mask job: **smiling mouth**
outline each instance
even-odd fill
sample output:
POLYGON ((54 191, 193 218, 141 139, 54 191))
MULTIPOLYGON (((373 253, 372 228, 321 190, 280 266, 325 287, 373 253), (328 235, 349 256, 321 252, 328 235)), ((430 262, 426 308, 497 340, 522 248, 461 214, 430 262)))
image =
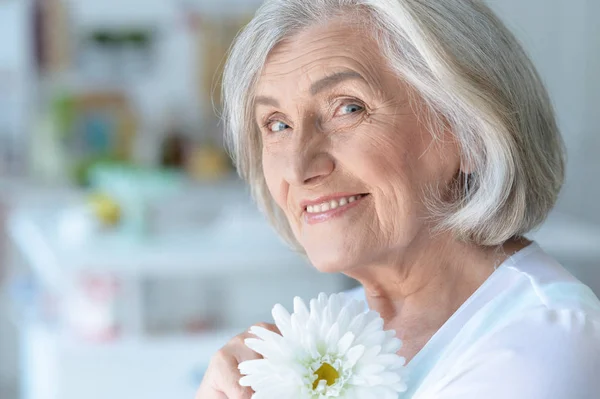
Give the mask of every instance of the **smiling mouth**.
POLYGON ((326 212, 340 208, 346 207, 354 202, 367 196, 369 194, 359 194, 351 196, 328 200, 318 204, 310 205, 306 206, 304 210, 308 214, 317 214, 326 212))

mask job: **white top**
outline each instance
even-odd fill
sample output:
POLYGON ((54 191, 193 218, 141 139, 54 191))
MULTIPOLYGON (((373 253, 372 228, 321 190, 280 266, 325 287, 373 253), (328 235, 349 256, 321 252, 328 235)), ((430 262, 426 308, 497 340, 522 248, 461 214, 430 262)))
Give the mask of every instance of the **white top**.
MULTIPOLYGON (((400 397, 407 399, 600 399, 600 302, 590 289, 576 279, 534 242, 506 260, 434 335, 422 349, 408 364, 408 391, 400 397)), ((350 292, 357 298, 365 300, 363 288, 350 292)))

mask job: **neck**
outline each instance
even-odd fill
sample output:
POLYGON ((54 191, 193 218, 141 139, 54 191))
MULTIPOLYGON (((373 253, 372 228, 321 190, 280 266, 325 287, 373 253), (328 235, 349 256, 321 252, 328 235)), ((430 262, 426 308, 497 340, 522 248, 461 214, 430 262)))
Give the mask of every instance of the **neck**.
POLYGON ((394 329, 404 344, 400 354, 410 360, 426 343, 431 337, 492 273, 496 267, 512 254, 527 245, 527 241, 510 241, 499 247, 483 247, 454 240, 449 234, 423 240, 415 239, 409 247, 396 251, 373 263, 353 270, 347 274, 361 283, 364 287, 369 307, 379 313, 384 320, 386 329, 394 329))

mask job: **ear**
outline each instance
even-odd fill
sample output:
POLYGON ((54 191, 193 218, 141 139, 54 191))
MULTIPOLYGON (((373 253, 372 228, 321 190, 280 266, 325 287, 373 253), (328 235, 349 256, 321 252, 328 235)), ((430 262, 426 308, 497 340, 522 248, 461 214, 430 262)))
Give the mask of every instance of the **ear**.
POLYGON ((442 140, 452 146, 453 156, 453 166, 454 168, 458 167, 457 173, 461 173, 465 175, 471 174, 474 168, 474 163, 465 155, 461 146, 458 137, 454 133, 447 119, 441 116, 441 121, 443 122, 442 129, 442 140))
POLYGON ((472 160, 465 158, 467 157, 461 156, 460 168, 460 172, 466 175, 468 175, 472 174, 474 170, 474 166, 472 160))

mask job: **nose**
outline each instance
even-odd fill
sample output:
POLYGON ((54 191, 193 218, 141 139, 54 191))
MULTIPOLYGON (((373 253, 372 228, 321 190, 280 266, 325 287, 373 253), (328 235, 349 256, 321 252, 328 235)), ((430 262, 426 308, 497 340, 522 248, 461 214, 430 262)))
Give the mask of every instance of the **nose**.
POLYGON ((311 126, 300 131, 296 130, 291 152, 290 151, 285 174, 290 185, 302 186, 311 185, 317 185, 334 171, 335 167, 335 163, 328 151, 327 140, 326 136, 315 127, 311 126))

